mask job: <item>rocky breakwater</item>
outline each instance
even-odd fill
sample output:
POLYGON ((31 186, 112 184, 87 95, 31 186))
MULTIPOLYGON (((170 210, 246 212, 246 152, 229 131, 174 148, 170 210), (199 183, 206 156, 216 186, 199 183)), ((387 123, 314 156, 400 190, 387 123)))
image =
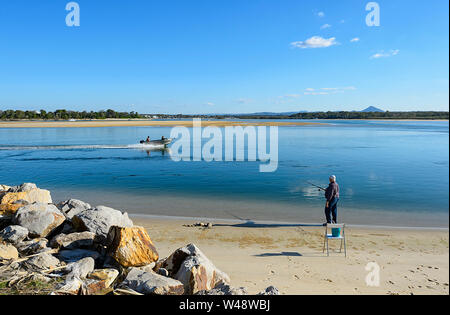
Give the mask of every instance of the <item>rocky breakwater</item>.
MULTIPOLYGON (((73 199, 53 204, 49 191, 37 188, 35 184, 24 184, 13 187, 0 185, 0 280, 5 281, 11 286, 36 277, 42 281, 49 281, 56 278, 60 280, 51 295, 102 295, 106 294, 125 295, 242 295, 247 294, 246 288, 232 288, 229 276, 215 266, 194 243, 178 248, 167 258, 160 258, 156 247, 147 231, 143 227, 135 226, 127 213, 104 206, 93 207, 87 203, 73 199)), ((279 294, 275 288, 268 288, 260 294, 279 294)))

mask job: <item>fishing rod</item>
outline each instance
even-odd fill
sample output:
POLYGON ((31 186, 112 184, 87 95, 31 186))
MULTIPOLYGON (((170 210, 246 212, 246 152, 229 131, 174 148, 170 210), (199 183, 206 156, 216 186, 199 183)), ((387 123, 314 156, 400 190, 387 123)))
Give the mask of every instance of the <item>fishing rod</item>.
POLYGON ((322 191, 326 191, 326 189, 317 185, 314 184, 310 182, 307 183, 319 189, 319 192, 321 190, 322 191))

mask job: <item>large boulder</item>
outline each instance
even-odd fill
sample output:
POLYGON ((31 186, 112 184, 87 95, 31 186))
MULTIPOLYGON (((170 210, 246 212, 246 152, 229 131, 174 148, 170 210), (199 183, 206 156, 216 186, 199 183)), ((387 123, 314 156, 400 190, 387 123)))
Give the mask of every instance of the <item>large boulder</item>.
POLYGON ((26 228, 29 230, 29 236, 33 238, 41 237, 45 237, 51 233, 65 221, 65 217, 54 205, 43 203, 35 203, 23 207, 18 210, 14 216, 13 221, 16 224, 26 228))
POLYGON ((18 259, 18 252, 16 248, 12 245, 8 243, 4 242, 0 242, 0 261, 3 260, 14 260, 18 259))
POLYGON ((88 279, 105 281, 105 285, 106 287, 110 287, 114 282, 119 275, 119 271, 115 269, 109 268, 105 268, 107 269, 98 269, 93 271, 89 273, 87 277, 88 279))
POLYGON ((85 279, 89 273, 90 273, 94 270, 95 264, 95 260, 91 257, 87 257, 78 261, 71 263, 68 264, 65 269, 70 274, 66 277, 77 277, 81 279, 85 279))
POLYGON ((90 257, 94 259, 95 260, 99 259, 101 255, 96 251, 90 250, 80 249, 77 249, 73 250, 63 250, 59 251, 58 255, 59 259, 67 263, 76 262, 84 258, 90 257))
POLYGON ((60 266, 60 262, 57 258, 52 255, 48 253, 42 253, 29 259, 25 262, 25 265, 29 268, 36 270, 46 270, 53 269, 60 266))
POLYGON ((33 239, 29 241, 24 241, 17 245, 17 247, 20 253, 25 256, 32 255, 43 252, 51 250, 51 249, 47 247, 49 241, 45 238, 36 238, 38 239, 33 239))
POLYGON ((84 283, 82 290, 82 293, 86 295, 103 295, 109 293, 114 289, 111 286, 119 275, 119 271, 112 269, 102 269, 100 270, 95 270, 88 275, 87 279, 84 283))
POLYGON ((156 270, 163 268, 168 270, 170 276, 180 281, 184 284, 186 294, 194 294, 200 291, 208 291, 220 284, 230 284, 230 279, 228 275, 220 270, 202 253, 198 247, 193 244, 190 244, 177 250, 169 257, 157 263, 156 270))
POLYGON ((18 226, 9 226, 3 229, 0 233, 0 239, 2 239, 7 242, 17 245, 19 244, 26 239, 29 233, 28 229, 24 227, 20 226, 16 225, 18 226))
POLYGON ((60 286, 57 290, 51 293, 51 295, 78 295, 80 291, 83 284, 82 280, 77 277, 67 277, 66 279, 60 286))
POLYGON ((0 185, 0 193, 3 192, 4 192, 8 191, 11 187, 6 185, 0 185))
POLYGON ((142 227, 131 227, 127 228, 115 226, 112 226, 108 234, 108 241, 107 239, 109 253, 118 263, 124 267, 138 267, 145 266, 157 261, 159 257, 156 249, 146 230, 142 227))
POLYGON ((91 208, 90 204, 84 202, 76 199, 71 199, 59 203, 58 205, 57 203, 57 207, 70 221, 73 217, 73 216, 91 208))
POLYGON ((16 186, 10 187, 8 191, 9 192, 15 193, 18 192, 28 192, 35 189, 39 189, 38 188, 35 183, 23 183, 23 184, 16 186))
POLYGON ((113 288, 107 286, 107 280, 102 280, 88 279, 84 281, 81 292, 82 295, 105 295, 113 291, 113 288))
POLYGON ((32 203, 42 203, 47 204, 52 203, 52 199, 49 191, 37 188, 35 184, 26 183, 19 186, 10 187, 7 191, 0 192, 0 215, 10 215, 15 213, 21 207, 27 204, 32 203))
POLYGON ((121 285, 129 288, 137 292, 148 295, 182 295, 184 292, 184 286, 181 282, 171 278, 164 277, 155 273, 142 271, 136 268, 131 268, 127 276, 121 285))
POLYGON ((17 201, 13 201, 10 203, 0 204, 0 215, 2 215, 6 217, 10 217, 11 218, 17 211, 19 209, 24 206, 29 204, 29 202, 22 200, 15 200, 17 201))
POLYGON ((81 232, 84 231, 89 231, 95 233, 98 237, 99 241, 106 241, 109 230, 111 226, 128 227, 133 227, 133 222, 129 218, 127 213, 121 213, 123 212, 107 207, 103 206, 99 206, 92 209, 85 210, 77 214, 72 218, 72 222, 77 231, 81 232))
POLYGON ((55 248, 75 249, 78 248, 91 248, 94 244, 95 234, 91 232, 80 232, 82 233, 60 234, 54 237, 49 243, 50 247, 55 248))

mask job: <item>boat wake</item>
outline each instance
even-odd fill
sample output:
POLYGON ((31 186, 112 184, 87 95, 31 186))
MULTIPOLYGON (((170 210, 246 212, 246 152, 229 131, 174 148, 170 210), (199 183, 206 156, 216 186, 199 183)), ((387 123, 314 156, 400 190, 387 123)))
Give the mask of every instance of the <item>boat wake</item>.
POLYGON ((0 145, 0 150, 7 151, 15 151, 44 150, 85 150, 108 149, 128 149, 151 150, 159 150, 164 149, 164 145, 140 144, 133 144, 131 145, 53 145, 31 146, 10 146, 0 145))

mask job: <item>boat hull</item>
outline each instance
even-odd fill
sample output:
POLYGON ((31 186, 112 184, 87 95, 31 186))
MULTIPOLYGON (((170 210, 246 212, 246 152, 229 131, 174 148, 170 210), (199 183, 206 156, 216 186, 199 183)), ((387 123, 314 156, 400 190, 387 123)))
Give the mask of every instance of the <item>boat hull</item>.
POLYGON ((145 140, 140 141, 141 144, 153 146, 166 146, 170 144, 173 140, 174 139, 166 139, 162 140, 153 140, 149 142, 143 141, 145 140))

